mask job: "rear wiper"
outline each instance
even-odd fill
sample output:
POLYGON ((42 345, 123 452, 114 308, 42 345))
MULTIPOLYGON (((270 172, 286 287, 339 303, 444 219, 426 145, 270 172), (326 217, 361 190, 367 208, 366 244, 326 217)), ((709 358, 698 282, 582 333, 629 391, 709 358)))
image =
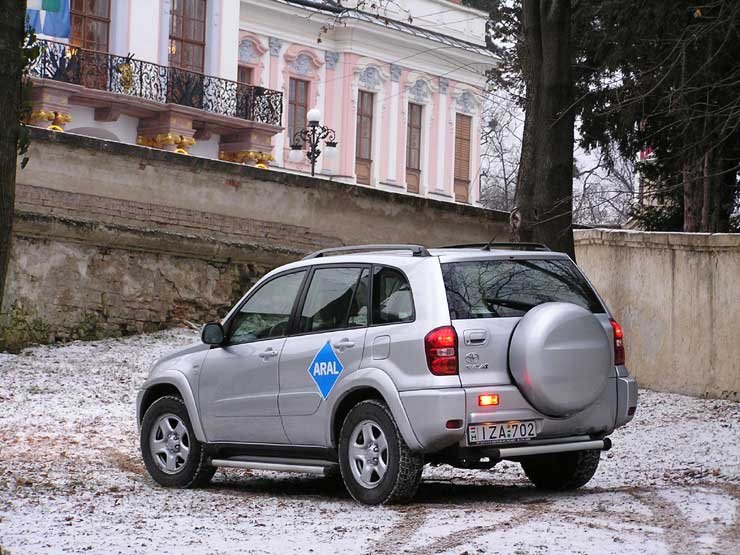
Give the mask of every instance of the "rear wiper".
POLYGON ((534 308, 538 304, 529 303, 527 302, 504 298, 484 298, 483 300, 488 304, 492 304, 515 309, 520 310, 526 311, 534 308))

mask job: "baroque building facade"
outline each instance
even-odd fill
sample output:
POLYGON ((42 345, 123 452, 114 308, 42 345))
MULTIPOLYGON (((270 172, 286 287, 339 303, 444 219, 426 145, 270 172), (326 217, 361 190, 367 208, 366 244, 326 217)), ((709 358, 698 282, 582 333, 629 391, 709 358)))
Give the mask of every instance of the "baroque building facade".
POLYGON ((275 171, 308 172, 310 167, 304 155, 294 162, 289 155, 299 130, 307 126, 308 111, 319 108, 322 124, 335 131, 338 148, 318 158, 316 172, 322 177, 396 192, 471 204, 479 200, 481 113, 484 102, 485 71, 496 61, 485 47, 486 14, 450 0, 392 0, 382 5, 381 15, 342 8, 331 0, 72 0, 68 2, 68 31, 47 35, 41 23, 42 56, 31 71, 35 85, 32 124, 57 130, 232 162, 266 166, 275 171))

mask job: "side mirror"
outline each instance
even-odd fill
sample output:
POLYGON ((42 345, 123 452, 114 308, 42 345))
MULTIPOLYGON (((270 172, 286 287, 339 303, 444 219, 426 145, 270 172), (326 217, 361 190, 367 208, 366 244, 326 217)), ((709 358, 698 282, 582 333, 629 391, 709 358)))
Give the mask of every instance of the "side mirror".
POLYGON ((225 337, 222 325, 218 322, 207 323, 203 328, 201 336, 203 343, 214 346, 217 346, 223 344, 225 337))

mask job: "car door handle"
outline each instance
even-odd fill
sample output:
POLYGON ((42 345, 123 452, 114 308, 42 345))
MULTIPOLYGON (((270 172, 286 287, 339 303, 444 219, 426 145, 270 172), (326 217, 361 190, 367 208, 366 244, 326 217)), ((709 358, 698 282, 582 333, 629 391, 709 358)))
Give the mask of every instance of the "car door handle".
POLYGON ((487 338, 487 334, 486 330, 464 330, 464 343, 469 346, 482 345, 486 344, 487 338))
POLYGON ((341 351, 355 346, 355 342, 348 339, 349 338, 344 338, 337 342, 333 343, 334 347, 341 351))
POLYGON ((278 356, 279 352, 271 348, 268 348, 257 356, 261 358, 266 361, 267 360, 276 356, 278 356))

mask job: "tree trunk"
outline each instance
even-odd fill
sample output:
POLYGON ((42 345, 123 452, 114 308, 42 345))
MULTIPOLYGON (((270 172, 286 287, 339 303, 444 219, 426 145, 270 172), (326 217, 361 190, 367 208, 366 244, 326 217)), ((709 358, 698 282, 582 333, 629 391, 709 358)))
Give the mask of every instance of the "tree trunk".
POLYGON ((732 157, 720 162, 717 166, 720 172, 717 181, 713 198, 713 209, 712 218, 714 231, 720 233, 726 233, 730 232, 730 219, 734 209, 736 196, 740 193, 737 174, 738 160, 732 157))
POLYGON ((570 28, 571 24, 571 0, 522 0, 522 60, 526 90, 525 119, 520 167, 516 195, 516 205, 519 213, 512 226, 512 240, 542 242, 554 249, 575 257, 572 232, 572 215, 574 112, 570 108, 573 101, 573 84, 570 28))
POLYGON ((26 0, 0 0, 0 119, 1 123, 0 128, 0 309, 2 304, 10 255, 14 209, 17 154, 17 145, 19 133, 19 118, 21 107, 21 86, 22 58, 21 47, 24 35, 26 0))
POLYGON ((694 161, 684 163, 682 179, 683 181, 684 213, 683 232, 699 232, 701 228, 701 223, 703 192, 702 184, 703 180, 699 178, 700 173, 698 169, 701 163, 694 161))
POLYGON ((711 231, 711 226, 710 219, 712 200, 712 186, 714 179, 712 176, 712 165, 709 151, 704 153, 703 162, 702 191, 701 225, 700 229, 703 232, 707 232, 711 231))

